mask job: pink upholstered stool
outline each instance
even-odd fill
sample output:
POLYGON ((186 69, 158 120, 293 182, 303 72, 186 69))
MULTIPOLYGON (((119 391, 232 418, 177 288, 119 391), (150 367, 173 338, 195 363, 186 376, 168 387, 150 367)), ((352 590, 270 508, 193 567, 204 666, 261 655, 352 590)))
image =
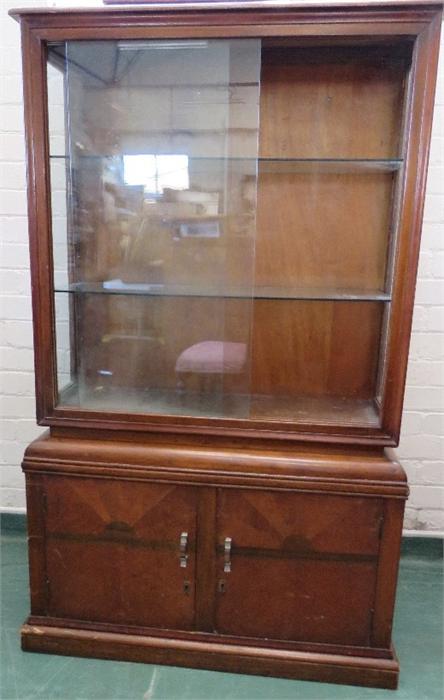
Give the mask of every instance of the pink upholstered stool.
MULTIPOLYGON (((176 373, 180 375, 191 374, 204 375, 237 374, 242 372, 246 363, 247 349, 246 344, 242 343, 215 341, 204 341, 191 346, 183 351, 178 357, 175 368, 176 373)), ((178 380, 178 388, 183 391, 184 387, 183 380, 178 380)), ((204 391, 205 383, 203 380, 201 390, 204 391)))

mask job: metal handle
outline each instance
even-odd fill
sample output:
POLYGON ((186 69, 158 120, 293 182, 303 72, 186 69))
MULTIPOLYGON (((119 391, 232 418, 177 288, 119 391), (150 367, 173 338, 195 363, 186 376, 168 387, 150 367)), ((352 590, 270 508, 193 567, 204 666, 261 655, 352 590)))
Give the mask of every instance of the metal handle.
POLYGON ((188 539, 188 532, 182 532, 180 536, 179 552, 180 552, 180 568, 187 568, 188 553, 187 555, 188 539))
POLYGON ((228 537, 224 539, 224 572, 227 573, 231 572, 231 556, 232 538, 228 537))

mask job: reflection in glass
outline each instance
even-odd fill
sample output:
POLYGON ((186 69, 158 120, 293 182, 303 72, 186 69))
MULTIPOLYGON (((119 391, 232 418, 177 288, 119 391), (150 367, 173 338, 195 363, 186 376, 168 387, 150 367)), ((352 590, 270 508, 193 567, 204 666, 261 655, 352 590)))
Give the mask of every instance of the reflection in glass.
POLYGON ((145 193, 155 196, 162 196, 165 189, 184 190, 189 189, 188 155, 173 155, 137 154, 137 155, 123 155, 123 177, 125 185, 143 186, 145 193))
POLYGON ((187 40, 91 41, 56 43, 49 46, 48 84, 53 228, 53 246, 59 403, 86 409, 340 425, 378 426, 384 386, 384 348, 390 321, 392 270, 396 251, 397 205, 404 163, 399 126, 411 53, 410 44, 362 46, 293 45, 291 40, 187 40))
POLYGON ((71 312, 70 334, 75 356, 75 383, 59 400, 91 408, 111 404, 117 410, 142 410, 203 415, 248 414, 256 197, 259 102, 259 44, 258 40, 202 41, 69 42, 50 46, 50 71, 57 67, 64 85, 65 112, 69 127, 62 150, 60 141, 51 143, 52 162, 67 172, 67 259, 64 279, 55 275, 55 290, 69 290, 69 294, 57 293, 57 307, 71 312), (242 300, 230 301, 225 293, 234 286, 243 288, 242 300), (164 292, 180 287, 192 290, 180 300, 164 292), (241 350, 233 363, 233 349, 241 350), (232 395, 243 396, 236 404, 232 395), (136 291, 138 296, 121 297, 136 291), (113 403, 117 395, 122 405, 113 403))

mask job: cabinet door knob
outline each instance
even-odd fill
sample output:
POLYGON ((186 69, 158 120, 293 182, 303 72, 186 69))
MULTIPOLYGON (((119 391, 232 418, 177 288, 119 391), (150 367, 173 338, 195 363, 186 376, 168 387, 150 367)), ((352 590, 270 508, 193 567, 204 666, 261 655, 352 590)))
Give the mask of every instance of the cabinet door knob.
POLYGON ((179 547, 180 555, 180 568, 187 568, 188 553, 187 555, 188 539, 188 532, 182 532, 180 536, 180 543, 179 547))
POLYGON ((232 538, 228 537, 226 537, 224 541, 224 572, 228 573, 231 572, 231 556, 232 538))

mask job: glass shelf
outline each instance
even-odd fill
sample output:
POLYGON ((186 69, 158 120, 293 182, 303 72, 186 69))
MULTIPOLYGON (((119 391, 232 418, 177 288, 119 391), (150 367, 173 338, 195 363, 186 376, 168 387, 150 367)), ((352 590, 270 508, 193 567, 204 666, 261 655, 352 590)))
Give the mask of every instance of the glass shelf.
POLYGON ((338 289, 316 288, 297 288, 264 286, 258 287, 232 287, 225 289, 214 287, 200 288, 187 285, 182 285, 139 283, 125 283, 120 280, 109 280, 102 283, 76 283, 66 287, 59 285, 55 289, 55 293, 118 295, 168 297, 193 297, 276 300, 333 301, 372 301, 391 302, 391 294, 378 290, 338 289))
POLYGON ((283 159, 261 158, 258 161, 259 173, 274 173, 278 174, 287 173, 318 173, 322 174, 337 173, 363 173, 376 171, 379 172, 395 172, 401 168, 403 161, 398 159, 388 160, 357 159, 283 159))
MULTIPOLYGON (((403 164, 403 159, 333 158, 281 158, 261 157, 257 158, 245 157, 233 157, 219 156, 207 157, 188 155, 189 161, 208 162, 218 162, 240 163, 257 162, 261 172, 304 172, 308 171, 335 172, 350 172, 374 170, 391 172, 399 170, 403 164)), ((108 159, 121 158, 126 155, 132 154, 74 154, 78 159, 108 159)), ((72 156, 60 154, 62 155, 51 155, 50 159, 68 159, 72 156)))

